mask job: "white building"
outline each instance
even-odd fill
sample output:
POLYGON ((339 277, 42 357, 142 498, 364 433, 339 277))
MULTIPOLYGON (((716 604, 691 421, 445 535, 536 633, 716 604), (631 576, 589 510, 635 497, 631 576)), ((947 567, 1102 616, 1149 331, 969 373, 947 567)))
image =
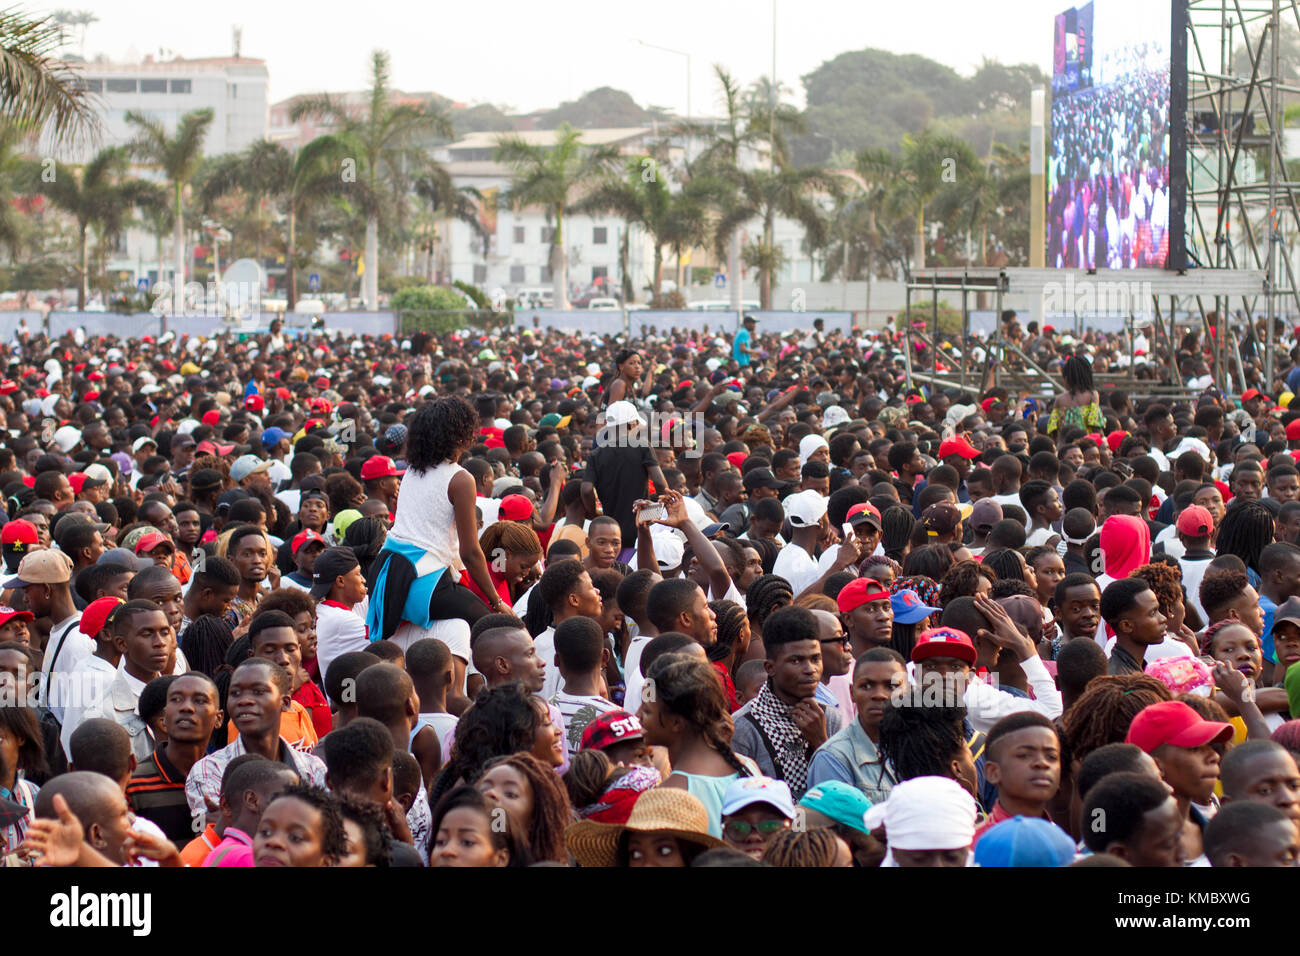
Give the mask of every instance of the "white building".
POLYGON ((134 138, 135 129, 126 122, 126 114, 132 110, 162 121, 168 132, 173 132, 184 114, 207 107, 215 113, 203 146, 207 156, 238 151, 267 136, 269 124, 268 72, 265 60, 237 57, 159 61, 147 56, 140 64, 97 62, 66 64, 77 69, 95 104, 102 123, 102 135, 98 142, 58 154, 61 161, 82 163, 100 148, 124 145, 134 138))
MULTIPOLYGON (((95 142, 68 145, 55 152, 61 162, 83 163, 104 147, 124 146, 136 137, 137 129, 126 122, 127 112, 137 112, 161 121, 168 134, 174 133, 182 116, 198 109, 211 109, 214 116, 204 139, 203 152, 209 157, 242 150, 267 136, 269 127, 268 71, 265 60, 242 57, 158 60, 147 55, 141 63, 73 62, 65 64, 78 70, 101 122, 101 134, 95 142)), ((141 228, 130 228, 120 237, 116 250, 106 263, 108 274, 117 274, 127 285, 147 277, 152 284, 171 277, 173 258, 171 235, 163 239, 161 251, 156 237, 141 228)), ((158 172, 141 169, 140 175, 158 177, 158 172)))

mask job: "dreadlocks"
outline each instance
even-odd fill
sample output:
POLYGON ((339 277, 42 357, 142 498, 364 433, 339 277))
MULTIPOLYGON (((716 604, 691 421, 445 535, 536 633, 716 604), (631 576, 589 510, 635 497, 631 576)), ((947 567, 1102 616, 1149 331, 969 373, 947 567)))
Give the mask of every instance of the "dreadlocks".
POLYGON ((494 767, 504 765, 511 767, 528 782, 532 792, 533 808, 528 832, 520 834, 521 840, 525 842, 534 860, 550 860, 566 864, 569 858, 564 839, 564 829, 571 821, 570 801, 564 785, 554 771, 530 753, 520 752, 492 760, 483 767, 484 775, 494 767))
POLYGON ((1095 677, 1072 708, 1064 714, 1062 722, 1063 737, 1072 760, 1082 760, 1095 750, 1109 743, 1123 742, 1133 719, 1139 711, 1149 705, 1173 699, 1169 689, 1158 679, 1142 674, 1095 677))
POLYGON ((893 767, 900 781, 920 776, 952 777, 951 764, 968 744, 962 728, 967 710, 963 707, 914 706, 905 703, 892 705, 885 709, 879 728, 879 745, 882 753, 893 767))

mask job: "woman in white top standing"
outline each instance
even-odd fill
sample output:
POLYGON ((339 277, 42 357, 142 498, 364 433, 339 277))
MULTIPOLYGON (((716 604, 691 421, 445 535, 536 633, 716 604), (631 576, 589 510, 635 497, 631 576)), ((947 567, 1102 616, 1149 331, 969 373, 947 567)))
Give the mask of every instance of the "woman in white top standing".
MULTIPOLYGON (((380 625, 380 637, 389 637, 401 620, 426 628, 436 621, 459 618, 471 625, 491 610, 507 613, 510 609, 498 597, 478 540, 475 481, 458 463, 477 439, 479 416, 460 396, 436 398, 420 407, 408 421, 407 456, 408 470, 403 478, 394 521, 383 549, 372 567, 374 588, 384 599, 373 600, 370 619, 380 625), (387 551, 404 556, 414 568, 415 577, 396 575, 387 551), (492 597, 492 609, 460 581, 466 571, 484 593, 492 597), (394 602, 402 609, 400 618, 384 605, 394 602)), ((465 664, 457 659, 454 686, 460 686, 465 664)))

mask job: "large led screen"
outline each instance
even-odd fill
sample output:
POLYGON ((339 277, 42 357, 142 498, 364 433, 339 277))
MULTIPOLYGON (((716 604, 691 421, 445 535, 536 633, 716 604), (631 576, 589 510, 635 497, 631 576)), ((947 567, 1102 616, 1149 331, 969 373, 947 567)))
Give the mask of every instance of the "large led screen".
POLYGON ((1185 122, 1170 119, 1185 116, 1186 86, 1185 47, 1186 12, 1180 0, 1095 0, 1056 15, 1054 26, 1051 123, 1049 148, 1046 264, 1050 267, 1094 269, 1184 268, 1183 234, 1185 203, 1185 122))

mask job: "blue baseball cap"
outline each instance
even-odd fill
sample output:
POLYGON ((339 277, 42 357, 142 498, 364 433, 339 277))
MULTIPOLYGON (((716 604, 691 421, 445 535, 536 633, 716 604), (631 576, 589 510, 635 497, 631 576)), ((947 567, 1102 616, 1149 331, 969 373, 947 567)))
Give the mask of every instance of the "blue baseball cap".
POLYGON ((273 426, 265 429, 262 433, 261 440, 263 447, 268 448, 272 448, 285 438, 288 437, 288 433, 281 428, 273 426))
POLYGON ((997 824, 983 833, 976 843, 974 855, 976 865, 986 867, 1063 867, 1074 861, 1077 847, 1071 837, 1059 827, 1045 819, 1017 816, 997 824))
POLYGON ((900 624, 911 625, 917 624, 933 614, 939 613, 942 609, 926 605, 915 591, 910 589, 900 589, 891 596, 891 605, 893 612, 894 620, 900 624))
POLYGON ((856 787, 838 780, 826 780, 807 790, 799 802, 800 807, 817 811, 837 823, 851 827, 863 833, 870 833, 865 821, 866 812, 872 808, 872 802, 856 787))

